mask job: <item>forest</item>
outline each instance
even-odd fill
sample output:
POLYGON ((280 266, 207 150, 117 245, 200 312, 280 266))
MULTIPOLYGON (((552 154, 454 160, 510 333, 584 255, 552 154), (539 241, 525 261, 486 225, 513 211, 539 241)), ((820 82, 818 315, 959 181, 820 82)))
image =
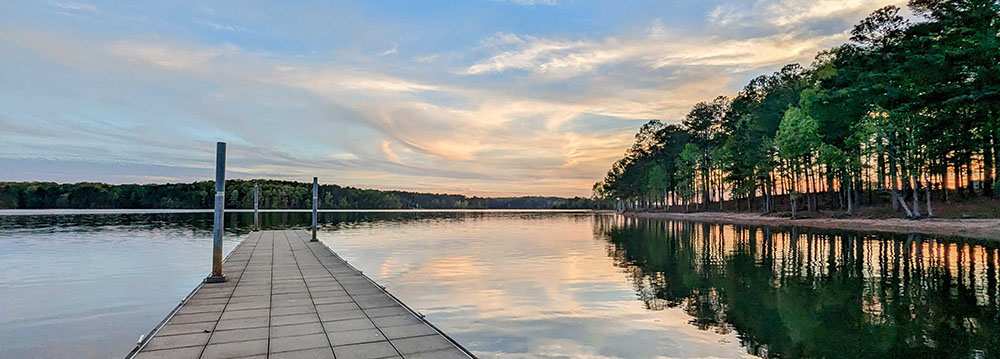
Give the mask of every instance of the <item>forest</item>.
MULTIPOLYGON (((214 208, 214 181, 203 182, 168 184, 129 184, 117 185, 98 183, 84 183, 62 184, 47 182, 0 182, 0 209, 40 209, 57 208, 80 209, 199 209, 214 208)), ((588 198, 528 197, 511 197, 489 198, 449 194, 439 194, 363 189, 333 185, 319 185, 319 208, 325 209, 589 209, 592 201, 588 198)), ((258 184, 260 209, 307 209, 312 207, 312 183, 269 180, 226 180, 226 207, 234 209, 252 209, 254 202, 254 184, 258 184)))
POLYGON ((791 212, 792 219, 803 211, 835 211, 841 215, 854 215, 861 205, 884 207, 912 219, 934 215, 934 203, 995 198, 999 190, 995 174, 1000 155, 1000 2, 993 0, 911 0, 907 5, 914 16, 906 16, 894 5, 878 9, 852 28, 848 43, 819 53, 808 67, 790 63, 772 74, 756 77, 737 93, 696 104, 681 121, 650 120, 636 134, 634 143, 593 188, 593 198, 603 203, 617 202, 621 209, 647 210, 791 212))

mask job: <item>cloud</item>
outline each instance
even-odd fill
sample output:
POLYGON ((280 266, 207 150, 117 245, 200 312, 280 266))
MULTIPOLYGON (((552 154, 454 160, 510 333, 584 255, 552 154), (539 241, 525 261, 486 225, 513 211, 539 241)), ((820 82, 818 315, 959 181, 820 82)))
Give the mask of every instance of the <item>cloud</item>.
POLYGON ((387 139, 383 139, 381 145, 382 149, 386 156, 389 160, 395 163, 400 163, 402 162, 399 156, 395 152, 392 148, 392 142, 387 139))
POLYGON ((493 0, 496 2, 506 2, 519 5, 527 5, 531 6, 536 5, 545 5, 552 6, 557 4, 557 0, 493 0))
MULTIPOLYGON (((253 52, 231 45, 205 46, 148 39, 115 41, 104 46, 82 46, 55 40, 52 47, 33 40, 30 45, 40 49, 63 46, 66 53, 91 59, 86 72, 104 78, 128 79, 155 93, 127 97, 181 101, 169 107, 191 120, 158 122, 141 112, 130 115, 138 126, 148 127, 152 137, 143 133, 121 136, 131 130, 56 118, 54 126, 63 126, 78 139, 75 145, 60 145, 66 152, 48 152, 53 159, 95 161, 107 158, 138 162, 151 157, 168 166, 198 166, 202 145, 218 139, 229 141, 234 150, 232 168, 242 173, 290 179, 332 170, 344 184, 392 188, 392 183, 432 183, 435 188, 450 188, 456 179, 475 186, 471 193, 538 194, 571 194, 588 187, 594 176, 578 174, 582 167, 589 173, 601 173, 609 160, 618 155, 621 140, 630 136, 627 130, 610 137, 607 133, 582 135, 558 130, 586 110, 586 106, 520 97, 491 89, 473 89, 424 83, 373 71, 301 62, 295 58, 253 52), (435 103, 433 97, 449 96, 472 107, 435 103), (173 87, 175 83, 188 85, 177 99, 162 92, 173 87), (210 92, 189 87, 201 83, 209 86, 210 92), (545 125, 537 127, 520 125, 538 120, 545 125), (194 131, 195 137, 184 136, 185 131, 194 131), (529 187, 526 183, 539 183, 538 187, 529 187), (141 151, 128 149, 140 145, 141 151)), ((123 96, 121 85, 106 83, 98 90, 110 98, 123 96)), ((7 143, 24 145, 22 155, 43 149, 21 140, 7 143)), ((66 66, 84 66, 68 59, 66 66)), ((85 84, 81 91, 94 90, 85 84)))
POLYGON ((51 4, 58 8, 63 10, 67 10, 77 12, 97 12, 98 8, 93 5, 85 3, 70 1, 57 1, 51 4))
POLYGON ((246 31, 246 29, 242 27, 238 26, 229 25, 221 24, 209 21, 195 21, 195 23, 207 26, 216 30, 234 32, 239 32, 246 31))
POLYGON ((432 55, 419 56, 414 58, 413 60, 420 63, 431 63, 435 61, 440 56, 437 54, 430 54, 432 55))
MULTIPOLYGON (((249 175, 291 179, 319 175, 347 185, 390 188, 399 183, 423 183, 425 191, 454 187, 457 180, 472 194, 539 194, 584 195, 631 139, 633 126, 587 133, 575 131, 570 125, 586 114, 613 116, 605 122, 679 113, 700 95, 714 96, 728 81, 720 77, 706 78, 702 85, 664 83, 654 87, 599 90, 582 83, 580 95, 542 96, 530 81, 525 91, 489 83, 428 83, 415 79, 415 74, 399 76, 369 68, 363 69, 304 61, 297 57, 255 52, 229 44, 207 46, 148 38, 115 41, 103 46, 82 45, 40 37, 24 44, 47 56, 75 56, 62 62, 68 66, 84 66, 97 77, 136 80, 140 85, 105 84, 100 90, 108 98, 122 97, 125 88, 140 86, 154 92, 136 96, 172 101, 169 112, 153 115, 175 119, 159 122, 140 111, 129 116, 146 131, 121 136, 128 131, 94 123, 55 121, 77 137, 76 145, 62 145, 62 156, 49 152, 55 159, 93 161, 105 158, 137 162, 154 157, 164 166, 195 167, 211 154, 198 149, 218 139, 229 141, 233 149, 232 169, 249 175), (170 89, 182 84, 186 87, 175 96, 170 89), (47 48, 63 48, 63 52, 47 54, 47 48), (73 61, 80 56, 89 62, 73 61)), ((528 47, 537 41, 523 36, 501 36, 491 42, 528 47)), ((17 140, 24 153, 43 150, 17 140)))
POLYGON ((823 21, 834 20, 849 23, 854 23, 878 8, 889 5, 905 6, 906 1, 899 0, 759 0, 751 3, 723 4, 714 8, 708 15, 709 20, 719 25, 759 26, 764 25, 783 28, 795 27, 823 21))
POLYGON ((276 82, 309 90, 329 97, 333 97, 353 91, 362 91, 386 93, 408 93, 424 91, 434 91, 442 89, 433 85, 418 83, 385 75, 368 73, 361 71, 348 71, 337 69, 315 68, 295 68, 274 72, 270 79, 276 82))
POLYGON ((109 53, 130 62, 151 65, 158 68, 196 74, 212 73, 216 75, 224 75, 231 78, 238 77, 253 81, 298 87, 331 97, 358 91, 383 93, 388 92, 412 92, 441 90, 437 86, 419 83, 362 70, 352 70, 333 67, 311 65, 307 66, 296 64, 290 58, 280 59, 273 54, 261 53, 253 53, 231 44, 216 46, 200 46, 148 40, 128 40, 113 43, 106 47, 109 53))
POLYGON ((230 46, 212 48, 189 46, 184 47, 172 44, 146 41, 119 41, 109 45, 108 50, 111 54, 136 62, 143 62, 155 65, 166 69, 199 72, 207 71, 212 61, 225 54, 232 56, 241 53, 237 48, 230 46))
MULTIPOLYGON (((679 120, 693 103, 736 91, 744 79, 789 62, 808 61, 817 51, 844 39, 843 28, 833 32, 799 31, 756 31, 731 35, 678 33, 654 20, 636 30, 604 29, 600 31, 561 33, 516 33, 508 31, 462 34, 464 42, 441 41, 430 47, 402 37, 385 37, 378 31, 355 31, 361 38, 308 37, 330 22, 325 17, 317 28, 296 25, 279 31, 242 16, 256 30, 237 34, 242 28, 202 20, 190 36, 156 32, 152 26, 130 33, 73 32, 41 22, 30 25, 0 24, 0 51, 13 56, 0 58, 0 65, 13 69, 4 75, 4 91, 0 91, 0 125, 13 131, 0 131, 0 158, 48 158, 52 168, 67 163, 147 163, 151 159, 162 168, 147 174, 142 166, 104 166, 117 169, 102 177, 91 170, 78 180, 133 181, 138 178, 198 179, 198 168, 210 168, 214 140, 230 142, 231 168, 242 176, 305 180, 316 174, 328 181, 354 186, 491 195, 585 195, 629 145, 636 128, 648 119, 679 120), (404 42, 421 56, 387 56, 399 53, 394 41, 404 42), (389 50, 370 45, 393 44, 389 50)), ((185 18, 237 18, 220 9, 185 18)), ((746 19, 731 15, 733 25, 746 19)), ((718 19, 730 15, 721 8, 718 19)), ((30 173, 45 174, 44 167, 30 173)))
POLYGON ((610 37, 600 40, 560 40, 508 34, 498 34, 485 41, 485 46, 499 49, 497 53, 464 69, 463 73, 471 75, 491 74, 520 70, 557 79, 563 79, 593 72, 605 66, 626 65, 640 68, 653 69, 671 66, 692 67, 721 67, 728 71, 740 71, 802 60, 845 39, 847 34, 841 33, 825 36, 801 36, 793 34, 775 34, 743 39, 728 39, 716 37, 692 36, 679 36, 668 34, 661 28, 654 26, 648 30, 645 36, 633 38, 610 37))
POLYGON ((732 75, 709 71, 692 73, 691 79, 684 79, 669 86, 649 89, 632 89, 619 92, 619 96, 607 96, 592 100, 589 113, 621 118, 630 118, 676 120, 682 118, 690 109, 692 104, 710 99, 717 95, 729 93, 736 84, 732 75))
POLYGON ((514 69, 531 70, 540 73, 562 70, 582 70, 586 67, 595 63, 596 58, 605 53, 591 52, 596 48, 595 44, 582 41, 564 41, 538 38, 529 36, 523 38, 513 34, 498 34, 482 42, 484 46, 493 47, 516 45, 516 48, 502 52, 468 67, 464 73, 475 75, 490 73, 498 73, 514 69))
POLYGON ((391 48, 380 53, 376 56, 386 56, 394 54, 396 54, 398 49, 398 46, 394 44, 391 48))

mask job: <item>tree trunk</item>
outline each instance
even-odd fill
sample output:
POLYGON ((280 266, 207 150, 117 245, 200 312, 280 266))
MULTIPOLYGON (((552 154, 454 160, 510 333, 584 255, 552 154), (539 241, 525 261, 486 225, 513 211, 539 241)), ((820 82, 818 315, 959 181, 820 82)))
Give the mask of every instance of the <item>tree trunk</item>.
MULTIPOLYGON (((811 172, 807 164, 805 167, 805 188, 806 210, 811 212, 813 209, 813 204, 811 200, 811 194, 813 190, 811 182, 811 172)), ((806 159, 807 163, 810 160, 806 159)))
POLYGON ((770 207, 769 203, 771 196, 771 184, 766 179, 763 189, 764 194, 762 210, 764 214, 770 213, 770 207))
POLYGON ((791 219, 796 219, 796 206, 797 208, 796 198, 792 197, 790 197, 791 209, 791 219))
POLYGON ((863 187, 860 172, 855 173, 854 181, 854 192, 853 196, 854 202, 854 208, 856 209, 860 206, 860 202, 861 188, 863 187))
POLYGON ((819 186, 821 181, 818 178, 819 174, 815 168, 813 170, 811 179, 812 183, 812 190, 810 195, 813 203, 812 211, 819 211, 818 204, 818 195, 820 192, 819 186))
POLYGON ((898 196, 894 198, 896 198, 898 202, 907 214, 907 218, 914 218, 912 213, 906 204, 902 196, 898 196))
POLYGON ((931 198, 931 194, 930 177, 925 175, 925 181, 926 197, 925 199, 926 201, 927 217, 933 217, 933 213, 931 203, 932 199, 931 198))
POLYGON ((890 189, 891 187, 890 199, 892 206, 893 211, 899 211, 899 201, 900 197, 899 193, 898 186, 897 163, 894 155, 891 149, 888 152, 889 160, 890 178, 891 184, 890 189))
POLYGON ((994 196, 994 179, 993 172, 994 166, 993 159, 994 161, 992 138, 988 138, 986 141, 983 152, 983 192, 984 196, 994 196))
POLYGON ((885 189, 886 173, 886 162, 884 153, 877 153, 877 160, 878 184, 877 189, 885 189))
POLYGON ((975 195, 974 181, 973 180, 972 159, 971 152, 967 157, 966 170, 967 186, 967 190, 969 197, 974 197, 975 195))
MULTIPOLYGON (((867 183, 868 193, 868 205, 871 205, 872 202, 874 202, 874 189, 870 179, 871 169, 867 166, 864 167, 865 174, 864 178, 867 183)), ((866 164, 870 164, 871 156, 866 154, 866 164)))
POLYGON ((777 184, 774 178, 773 173, 769 172, 768 175, 769 186, 768 207, 767 209, 768 213, 773 212, 775 207, 775 196, 777 193, 777 184))
POLYGON ((665 187, 663 190, 663 196, 661 200, 662 206, 663 207, 665 211, 669 211, 669 206, 668 201, 669 195, 668 191, 665 187))
MULTIPOLYGON (((811 204, 808 195, 810 191, 809 172, 808 165, 803 165, 802 178, 804 181, 802 188, 803 188, 803 197, 806 203, 805 210, 810 211, 811 204)), ((805 159, 804 162, 808 164, 808 159, 805 159)), ((798 184, 795 185, 798 186, 798 184)))
POLYGON ((791 206, 791 217, 793 220, 796 219, 797 203, 797 193, 796 189, 798 180, 798 171, 797 166, 793 166, 792 170, 793 174, 791 180, 791 186, 788 196, 790 200, 791 206))
MULTIPOLYGON (((1000 181, 1000 128, 996 128, 994 135, 994 139, 993 148, 992 152, 994 156, 993 162, 995 171, 996 169, 997 171, 994 184, 994 197, 1000 197, 1000 191, 996 191, 996 181, 1000 181)), ((996 114, 993 116, 997 116, 996 114)))
POLYGON ((834 206, 837 202, 836 197, 836 192, 832 189, 834 188, 833 181, 833 177, 831 174, 827 173, 827 190, 829 199, 830 207, 834 206))
POLYGON ((763 186, 761 187, 762 199, 762 205, 761 209, 763 214, 769 213, 769 208, 768 204, 769 196, 770 185, 767 178, 761 178, 763 186))
POLYGON ((767 214, 768 212, 768 207, 767 203, 768 199, 768 190, 769 186, 765 180, 761 189, 762 204, 761 208, 762 214, 767 214))
POLYGON ((707 164, 703 163, 703 170, 702 177, 703 181, 702 186, 703 191, 702 196, 702 203, 707 210, 707 206, 710 200, 709 195, 709 188, 710 188, 708 168, 707 164))
POLYGON ((913 218, 913 214, 908 207, 903 197, 899 192, 899 184, 897 180, 899 177, 897 173, 897 162, 891 146, 888 152, 890 164, 890 174, 892 182, 892 199, 896 205, 893 209, 898 211, 899 206, 906 212, 908 218, 913 218))
POLYGON ((835 194, 838 208, 846 210, 847 208, 847 204, 845 200, 847 188, 850 183, 845 181, 849 176, 849 172, 845 171, 841 171, 835 178, 836 184, 835 183, 836 189, 835 194))
POLYGON ((842 181, 841 186, 844 191, 846 199, 846 215, 853 215, 854 213, 853 201, 851 199, 851 192, 852 192, 850 188, 853 183, 849 178, 846 182, 846 187, 842 181))
POLYGON ((920 185, 918 177, 914 174, 911 178, 911 180, 913 191, 912 199, 913 203, 912 209, 914 218, 920 218, 921 216, 919 196, 919 187, 920 185))
POLYGON ((720 172, 720 175, 717 182, 718 182, 719 186, 718 188, 719 192, 719 208, 720 212, 725 210, 724 209, 724 186, 721 174, 720 172))
POLYGON ((942 199, 945 203, 949 201, 948 196, 948 191, 947 187, 948 179, 948 173, 947 162, 943 162, 943 170, 941 171, 941 175, 942 179, 940 184, 942 192, 942 199))
POLYGON ((961 166, 956 157, 954 164, 953 169, 955 180, 954 185, 956 193, 956 197, 961 198, 965 197, 962 184, 961 183, 961 166))

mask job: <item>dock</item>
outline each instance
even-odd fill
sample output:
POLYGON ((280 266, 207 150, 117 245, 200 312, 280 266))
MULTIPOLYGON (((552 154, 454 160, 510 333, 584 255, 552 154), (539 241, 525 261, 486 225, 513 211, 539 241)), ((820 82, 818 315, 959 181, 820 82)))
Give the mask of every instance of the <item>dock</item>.
POLYGON ((300 230, 253 231, 232 251, 222 264, 226 281, 221 283, 203 283, 189 296, 129 354, 128 358, 143 359, 166 358, 178 359, 265 358, 327 358, 350 359, 399 358, 415 359, 422 358, 475 358, 468 351, 341 258, 320 241, 310 241, 310 233, 300 230))

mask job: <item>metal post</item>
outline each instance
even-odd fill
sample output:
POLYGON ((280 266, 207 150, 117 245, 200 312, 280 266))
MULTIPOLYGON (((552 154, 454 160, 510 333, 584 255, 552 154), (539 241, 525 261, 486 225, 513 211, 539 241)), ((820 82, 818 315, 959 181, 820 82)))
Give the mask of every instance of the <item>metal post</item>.
POLYGON ((259 200, 259 189, 257 183, 255 183, 254 190, 254 230, 258 231, 260 230, 258 210, 259 206, 258 204, 259 200))
POLYGON ((222 261, 223 253, 222 244, 224 204, 225 194, 225 168, 226 146, 225 142, 217 142, 217 149, 215 190, 216 188, 215 201, 213 231, 213 266, 212 275, 205 279, 205 283, 218 283, 227 281, 223 274, 222 261))
POLYGON ((318 241, 317 236, 317 219, 318 197, 318 178, 314 176, 313 181, 312 214, 312 236, 311 241, 318 241))

